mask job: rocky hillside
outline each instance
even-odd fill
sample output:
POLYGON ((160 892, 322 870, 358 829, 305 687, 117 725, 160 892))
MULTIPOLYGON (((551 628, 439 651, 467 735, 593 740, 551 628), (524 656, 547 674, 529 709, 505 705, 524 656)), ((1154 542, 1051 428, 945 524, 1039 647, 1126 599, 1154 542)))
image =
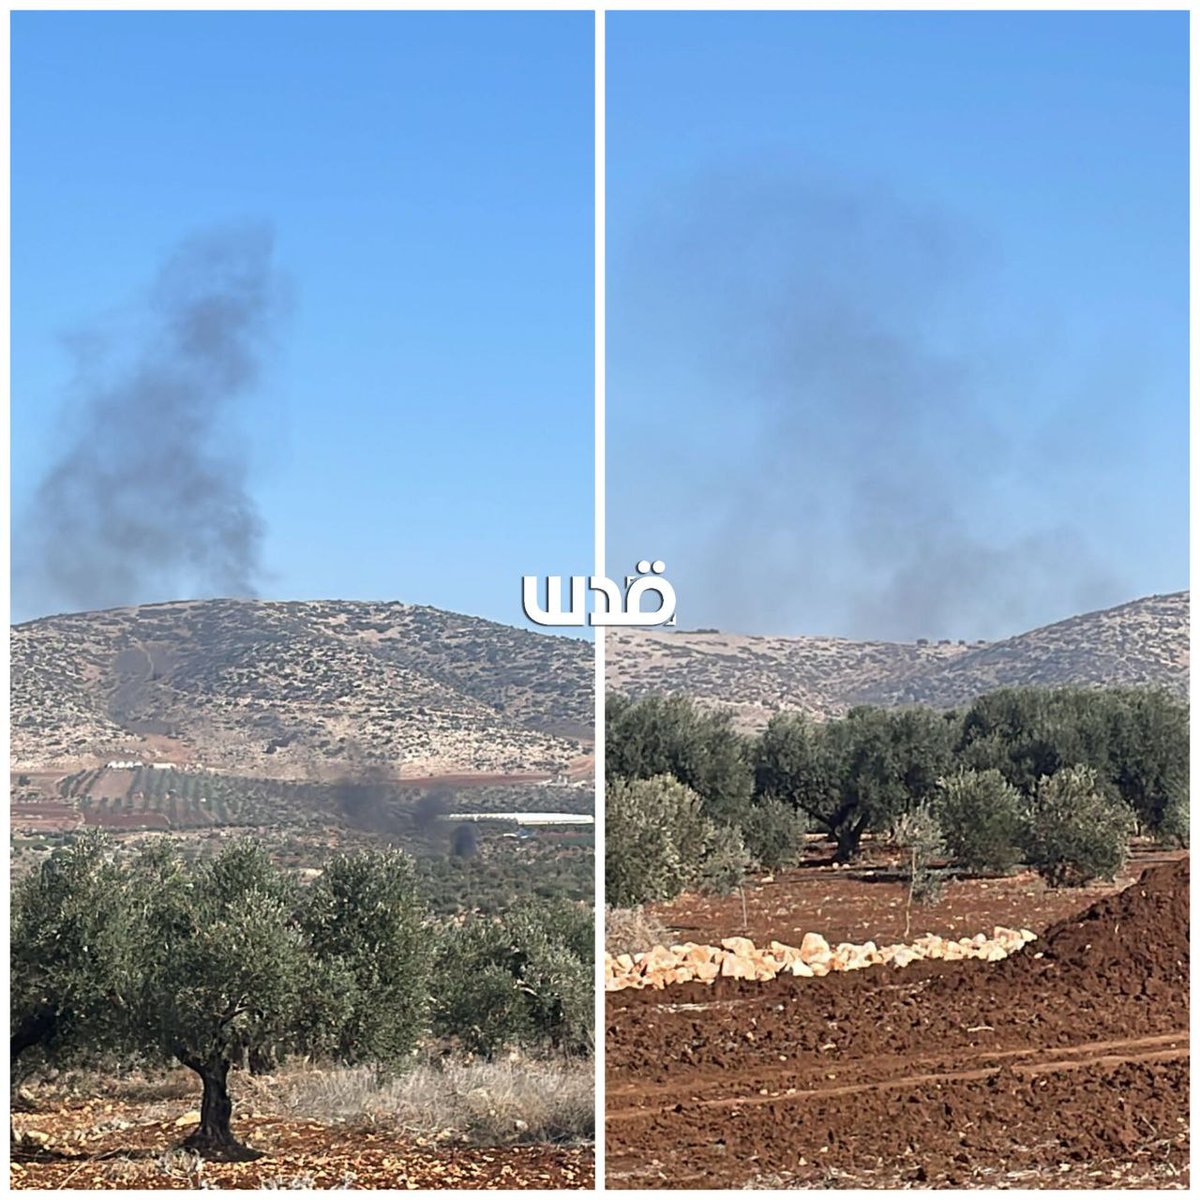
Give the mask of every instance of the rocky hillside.
POLYGON ((273 602, 216 600, 172 603, 45 618, 12 628, 12 753, 14 770, 68 769, 115 759, 155 760, 288 778, 335 777, 365 767, 412 777, 453 773, 559 772, 590 749, 593 710, 591 645, 580 640, 542 635, 427 607, 375 602, 273 602))
POLYGON ((948 708, 1005 685, 1125 684, 1166 686, 1186 696, 1189 660, 1189 593, 1144 598, 1121 606, 1078 616, 998 642, 885 643, 818 637, 741 636, 713 631, 613 630, 606 634, 606 668, 610 688, 636 696, 656 692, 689 694, 703 701, 735 708, 743 725, 756 728, 780 710, 800 710, 817 717, 836 715, 854 704, 924 703, 948 708))

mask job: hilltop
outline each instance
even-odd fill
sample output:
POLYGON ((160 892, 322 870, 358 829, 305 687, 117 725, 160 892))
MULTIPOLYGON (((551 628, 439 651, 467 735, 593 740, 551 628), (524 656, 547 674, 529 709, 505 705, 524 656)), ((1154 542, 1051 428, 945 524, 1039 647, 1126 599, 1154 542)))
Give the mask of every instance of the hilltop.
POLYGON ((558 773, 592 748, 592 645, 579 640, 543 635, 429 607, 384 602, 207 600, 169 603, 41 618, 11 629, 13 770, 66 770, 124 759, 165 762, 286 779, 319 779, 372 770, 413 778, 449 774, 558 773))
POLYGON ((1008 685, 1158 685, 1186 696, 1189 664, 1189 592, 1143 598, 1117 607, 1081 615, 996 642, 870 642, 828 637, 784 637, 737 635, 716 631, 610 630, 605 641, 608 687, 635 696, 656 692, 688 694, 701 701, 733 708, 746 727, 762 726, 775 711, 798 710, 818 718, 836 716, 856 704, 956 706, 986 692, 1008 685))

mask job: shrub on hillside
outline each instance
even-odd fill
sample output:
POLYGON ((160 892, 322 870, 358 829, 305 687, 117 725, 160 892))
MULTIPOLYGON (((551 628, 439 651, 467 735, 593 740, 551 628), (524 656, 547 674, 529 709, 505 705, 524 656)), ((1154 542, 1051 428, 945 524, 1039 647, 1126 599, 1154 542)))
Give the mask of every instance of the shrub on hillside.
POLYGON ((936 800, 937 813, 948 854, 957 865, 976 873, 1009 871, 1020 861, 1023 800, 1020 794, 996 768, 982 771, 962 770, 941 781, 936 800))
POLYGON ((1097 878, 1112 880, 1128 858, 1129 841, 1134 825, 1133 811, 1123 802, 1106 793, 1094 768, 1072 765, 1040 779, 1027 814, 1024 835, 1026 861, 1054 887, 1083 885, 1097 878))

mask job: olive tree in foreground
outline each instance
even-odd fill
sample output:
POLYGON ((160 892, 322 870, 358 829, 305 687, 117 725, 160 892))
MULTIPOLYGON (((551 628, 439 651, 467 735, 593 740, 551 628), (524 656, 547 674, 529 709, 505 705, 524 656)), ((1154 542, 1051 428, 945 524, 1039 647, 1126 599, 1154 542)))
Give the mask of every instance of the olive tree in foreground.
POLYGON ((410 1052, 425 1027, 429 953, 424 947, 422 913, 409 860, 394 851, 335 858, 304 895, 256 844, 239 841, 198 866, 187 862, 169 840, 155 841, 131 861, 119 862, 104 838, 87 834, 52 856, 14 889, 12 926, 13 1056, 40 1044, 57 1063, 109 1050, 136 1052, 149 1062, 178 1062, 196 1073, 202 1088, 200 1123, 183 1144, 210 1159, 243 1160, 259 1156, 233 1136, 229 1074, 236 1062, 296 1053, 322 1053, 344 1061, 392 1064, 410 1052))
POLYGON ((300 1026, 296 1016, 308 1001, 312 961, 293 918, 295 899, 291 885, 260 848, 241 841, 190 871, 172 846, 160 843, 145 851, 134 867, 131 893, 139 915, 141 986, 138 1009, 147 1051, 177 1061, 194 1072, 202 1084, 201 1122, 183 1144, 207 1158, 237 1162, 260 1156, 234 1136, 228 1079, 231 1068, 250 1050, 287 1043, 300 1026))
POLYGON ((605 884, 608 904, 625 907, 654 900, 671 898, 700 881, 706 860, 719 840, 717 826, 704 815, 701 798, 689 787, 668 774, 651 778, 610 781, 606 789, 606 851, 605 884))
POLYGON ((102 834, 89 832, 57 850, 13 887, 10 919, 11 1059, 14 1068, 25 1053, 38 1046, 61 1061, 119 1045, 127 1031, 128 1005, 134 979, 131 911, 124 902, 125 876, 114 861, 112 845, 102 834))
MULTIPOLYGON (((426 1027, 432 951, 424 929, 425 907, 419 895, 410 858, 399 851, 385 850, 335 856, 312 886, 305 898, 300 920, 303 932, 322 979, 324 1029, 313 1029, 314 1048, 328 1050, 344 1062, 369 1062, 393 1066, 411 1053, 426 1027)), ((310 1027, 314 1024, 312 1011, 304 1019, 310 1027)))

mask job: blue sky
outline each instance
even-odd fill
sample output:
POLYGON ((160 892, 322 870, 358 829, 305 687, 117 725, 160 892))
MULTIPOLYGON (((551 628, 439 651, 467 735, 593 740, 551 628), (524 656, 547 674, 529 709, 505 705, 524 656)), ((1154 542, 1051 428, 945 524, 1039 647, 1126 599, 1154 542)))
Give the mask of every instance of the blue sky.
MULTIPOLYGON (((429 604, 520 624, 519 575, 588 570, 592 527, 592 14, 17 13, 12 36, 12 434, 14 553, 22 552, 22 513, 70 434, 74 348, 139 308, 165 256, 187 238, 233 222, 265 222, 274 229, 274 258, 289 280, 290 305, 259 387, 239 400, 226 428, 246 460, 248 489, 264 520, 262 594, 277 598, 382 598, 429 604)), ((168 599, 205 590, 184 575, 155 580, 131 601, 168 599)), ((17 570, 13 619, 38 615, 56 602, 25 583, 17 570)))
POLYGON ((680 626, 891 637, 995 637, 1142 595, 1187 587, 1188 26, 1186 13, 613 13, 608 16, 608 574, 619 574, 640 557, 662 557, 678 592, 680 626))

